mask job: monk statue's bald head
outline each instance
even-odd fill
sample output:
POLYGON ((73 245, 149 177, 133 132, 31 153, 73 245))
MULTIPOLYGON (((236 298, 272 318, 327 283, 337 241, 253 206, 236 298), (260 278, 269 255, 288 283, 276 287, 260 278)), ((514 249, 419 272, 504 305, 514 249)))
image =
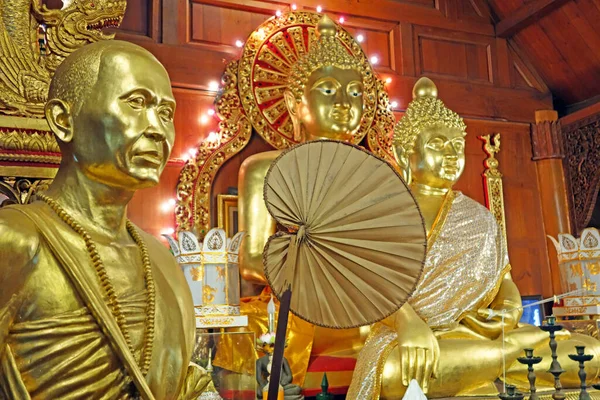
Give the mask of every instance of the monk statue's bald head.
POLYGON ((173 121, 175 102, 167 72, 157 59, 145 49, 127 42, 108 40, 86 45, 69 56, 58 68, 50 85, 49 98, 46 108, 46 116, 50 127, 56 136, 63 155, 62 168, 76 168, 90 178, 105 184, 134 189, 156 184, 171 152, 175 135, 173 121))

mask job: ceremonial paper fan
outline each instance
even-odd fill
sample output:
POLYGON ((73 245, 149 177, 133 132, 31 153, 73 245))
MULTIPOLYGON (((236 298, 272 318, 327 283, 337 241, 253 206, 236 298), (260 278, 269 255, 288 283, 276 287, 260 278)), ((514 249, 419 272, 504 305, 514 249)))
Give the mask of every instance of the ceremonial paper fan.
POLYGON ((266 276, 273 291, 279 298, 290 284, 292 289, 291 311, 302 319, 320 326, 335 328, 347 328, 368 325, 384 318, 399 309, 412 293, 421 274, 426 248, 426 233, 422 217, 415 201, 404 182, 390 164, 370 153, 350 144, 334 141, 315 141, 296 146, 284 152, 271 166, 266 176, 264 196, 267 208, 276 221, 288 230, 272 236, 265 247, 263 256, 266 276))

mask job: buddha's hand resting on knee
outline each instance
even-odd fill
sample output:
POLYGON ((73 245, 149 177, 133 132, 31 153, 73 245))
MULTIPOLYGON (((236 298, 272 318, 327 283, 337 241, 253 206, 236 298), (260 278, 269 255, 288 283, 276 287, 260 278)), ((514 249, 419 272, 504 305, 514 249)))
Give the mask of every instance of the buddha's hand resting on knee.
POLYGON ((431 329, 416 313, 407 302, 396 314, 395 325, 398 336, 398 345, 400 357, 402 381, 403 386, 407 386, 412 379, 416 380, 426 394, 428 391, 430 379, 436 375, 439 362, 439 356, 440 352, 439 347, 438 340, 434 335, 431 329))

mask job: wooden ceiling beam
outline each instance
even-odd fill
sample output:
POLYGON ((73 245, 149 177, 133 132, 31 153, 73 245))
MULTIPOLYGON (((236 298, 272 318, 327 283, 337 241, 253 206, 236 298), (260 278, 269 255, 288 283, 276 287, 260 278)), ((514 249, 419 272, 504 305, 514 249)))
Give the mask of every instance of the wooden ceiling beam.
POLYGON ((505 38, 510 37, 539 19, 560 7, 571 0, 535 0, 524 5, 507 17, 498 22, 495 27, 497 37, 505 38))

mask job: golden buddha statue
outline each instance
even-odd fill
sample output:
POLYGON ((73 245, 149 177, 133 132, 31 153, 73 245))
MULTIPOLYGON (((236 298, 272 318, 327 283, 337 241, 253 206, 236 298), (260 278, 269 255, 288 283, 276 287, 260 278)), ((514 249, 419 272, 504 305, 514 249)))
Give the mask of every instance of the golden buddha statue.
MULTIPOLYGON (((365 72, 358 59, 349 54, 336 37, 336 25, 325 15, 317 24, 318 40, 298 60, 292 67, 284 97, 294 129, 294 139, 299 142, 323 139, 350 141, 354 133, 359 129, 363 115, 363 85, 365 72)), ((263 267, 263 249, 269 237, 276 232, 275 222, 268 212, 263 199, 264 180, 269 167, 282 151, 270 151, 253 155, 245 160, 240 169, 238 182, 239 196, 239 229, 247 234, 240 251, 240 270, 244 279, 260 285, 266 285, 263 267)), ((314 326, 290 314, 286 353, 294 378, 294 383, 301 385, 319 387, 322 377, 321 372, 312 384, 305 381, 310 355, 321 354, 355 357, 363 341, 358 329, 340 331, 316 327, 317 334, 314 326)), ((268 286, 261 295, 242 299, 241 313, 249 316, 249 328, 259 335, 268 332, 267 305, 271 298, 268 286)), ((351 370, 347 373, 343 385, 348 385, 351 377, 351 370)), ((224 366, 236 362, 231 360, 220 362, 224 366)), ((330 380, 334 385, 336 377, 331 374, 330 380)))
POLYGON ((69 56, 56 71, 51 83, 45 115, 62 151, 62 162, 52 185, 31 204, 0 209, 0 399, 195 399, 210 382, 210 377, 198 367, 189 366, 195 335, 194 309, 188 285, 174 258, 158 240, 143 232, 127 219, 127 206, 136 190, 157 184, 171 152, 175 136, 173 121, 175 103, 167 71, 151 54, 139 46, 119 41, 103 41, 85 46, 69 56))
MULTIPOLYGON (((553 377, 547 371, 551 360, 547 334, 536 327, 519 325, 522 312, 520 294, 511 277, 506 243, 493 215, 483 206, 452 188, 461 175, 465 165, 465 144, 466 126, 461 118, 437 99, 437 89, 431 80, 422 77, 413 88, 413 99, 395 129, 394 151, 399 165, 411 180, 410 188, 422 211, 428 234, 428 251, 422 276, 412 297, 397 313, 374 326, 359 356, 349 393, 348 399, 401 399, 410 381, 414 378, 430 398, 470 395, 493 395, 499 393, 493 382, 503 377, 503 355, 506 367, 506 382, 527 390, 526 367, 515 361, 525 348, 533 348, 535 355, 545 357, 536 367, 538 388, 553 386, 553 377), (504 328, 504 351, 502 340, 504 328)), ((595 379, 600 371, 600 342, 591 337, 564 332, 558 340, 559 362, 567 372, 560 377, 564 387, 579 387, 576 363, 569 360, 567 355, 575 353, 575 345, 585 345, 587 353, 595 355, 594 360, 586 365, 589 378, 595 379)))

